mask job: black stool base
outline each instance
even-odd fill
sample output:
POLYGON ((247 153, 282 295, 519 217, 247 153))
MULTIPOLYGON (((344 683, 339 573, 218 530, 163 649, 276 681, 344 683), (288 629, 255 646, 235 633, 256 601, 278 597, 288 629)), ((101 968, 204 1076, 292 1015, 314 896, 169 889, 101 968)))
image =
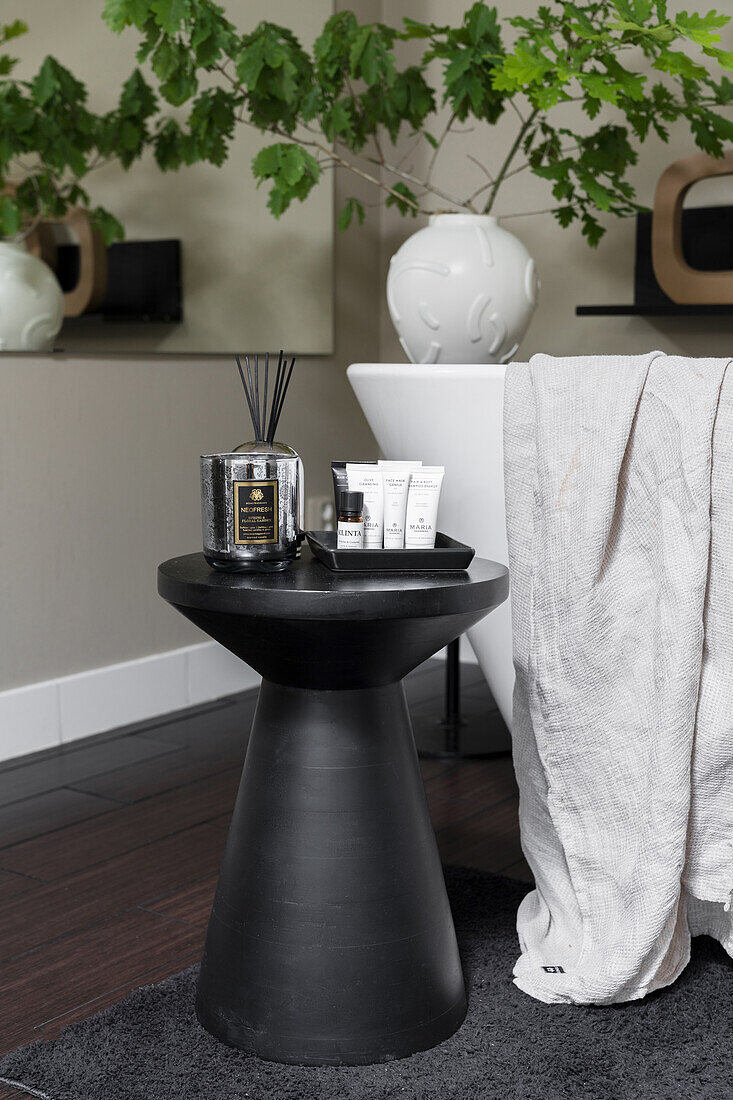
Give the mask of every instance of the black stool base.
POLYGON ((404 1057, 447 1039, 461 1023, 467 1010, 462 971, 435 838, 428 813, 402 684, 338 691, 288 688, 263 681, 207 936, 198 989, 197 1016, 206 1029, 226 1043, 276 1062, 321 1065, 369 1064, 404 1057))

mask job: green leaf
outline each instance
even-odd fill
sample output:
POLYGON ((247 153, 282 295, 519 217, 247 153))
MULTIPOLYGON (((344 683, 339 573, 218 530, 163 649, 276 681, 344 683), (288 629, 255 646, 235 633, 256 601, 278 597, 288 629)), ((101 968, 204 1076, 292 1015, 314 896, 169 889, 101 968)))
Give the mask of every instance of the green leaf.
POLYGON ((175 69, 167 80, 161 84, 160 90, 165 99, 174 106, 180 106, 194 95, 198 89, 198 82, 192 65, 188 59, 185 64, 175 69))
POLYGON ((606 56, 603 60, 609 79, 617 89, 619 93, 639 102, 644 96, 644 90, 647 78, 640 74, 631 72, 625 68, 614 58, 606 56))
POLYGON ((591 247, 596 247, 606 231, 591 214, 584 212, 582 216, 582 232, 591 247))
POLYGON ((708 111, 706 117, 716 134, 722 141, 733 142, 733 120, 713 113, 708 111))
POLYGON ((570 206, 563 206, 554 211, 554 216, 561 226, 565 228, 578 216, 574 208, 570 206))
POLYGON ((150 12, 149 0, 105 0, 102 16, 107 24, 115 33, 119 33, 128 26, 133 25, 141 29, 150 12))
POLYGON ((722 69, 729 71, 733 70, 733 52, 710 48, 704 48, 703 51, 706 55, 714 57, 722 69))
POLYGON ((447 89, 455 84, 463 74, 470 70, 474 62, 474 55, 472 51, 468 50, 463 50, 454 56, 452 61, 447 65, 444 71, 444 81, 447 89))
POLYGON ((241 51, 237 59, 236 65, 237 75, 245 86, 252 88, 256 86, 261 72, 265 64, 264 50, 262 42, 256 41, 241 51))
POLYGON ((344 98, 335 102, 330 109, 325 111, 323 115, 323 127, 326 138, 331 141, 338 137, 350 143, 354 136, 354 122, 352 114, 352 99, 344 98))
POLYGON ((654 69, 695 81, 707 77, 707 70, 679 51, 664 50, 653 64, 654 69))
POLYGON ((10 74, 17 64, 19 59, 6 55, 0 55, 0 76, 5 76, 10 74))
POLYGON ((546 74, 552 70, 553 65, 540 51, 526 43, 520 41, 516 45, 513 53, 508 54, 504 59, 502 64, 495 74, 493 82, 494 89, 513 91, 533 84, 542 82, 546 74))
POLYGON ((321 171, 320 165, 306 149, 293 143, 278 143, 264 148, 253 158, 252 169, 259 186, 266 178, 273 182, 267 205, 275 217, 279 217, 288 207, 294 199, 304 200, 318 181, 321 171))
POLYGON ((349 67, 350 75, 355 78, 361 77, 369 86, 380 82, 384 85, 391 85, 395 75, 395 63, 392 45, 396 36, 396 32, 382 24, 372 24, 357 28, 349 52, 349 67))
POLYGON ((32 83, 32 90, 39 105, 43 107, 59 89, 60 85, 56 71, 56 62, 50 57, 46 57, 32 83))
POLYGON ((609 81, 603 74, 597 73, 589 73, 580 75, 580 84, 590 97, 614 105, 618 104, 618 90, 616 86, 609 81))
POLYGON ((137 121, 146 120, 155 112, 157 101, 155 94, 146 82, 140 71, 136 68, 123 85, 120 97, 119 106, 120 113, 129 117, 134 117, 137 121))
POLYGON ((0 234, 6 238, 13 237, 20 230, 21 219, 19 207, 17 201, 10 196, 5 194, 0 196, 0 234))
POLYGON ((371 27, 367 25, 360 28, 355 37, 349 53, 349 62, 351 75, 355 77, 359 75, 359 71, 362 55, 371 36, 372 32, 371 27))
POLYGON ((98 206, 90 212, 90 220, 93 226, 101 231, 104 243, 108 246, 118 240, 124 239, 125 235, 123 226, 111 213, 101 206, 98 206))
MULTIPOLYGON (((53 97, 57 97, 64 106, 81 106, 87 98, 86 88, 71 73, 54 58, 49 56, 45 58, 38 73, 31 83, 31 89, 40 107, 47 107, 53 97)), ((82 115, 77 120, 77 126, 81 125, 82 115)))
POLYGON ((349 197, 339 215, 337 224, 339 230, 343 232, 348 228, 352 221, 355 214, 360 225, 364 225, 365 215, 364 208, 360 201, 352 197, 349 197))
POLYGON ((471 40, 475 45, 482 40, 486 35, 498 32, 497 13, 496 8, 490 8, 481 0, 471 7, 464 17, 464 22, 471 40))
POLYGON ((4 24, 0 30, 0 45, 28 32, 28 27, 26 23, 21 20, 17 19, 9 23, 4 24))
POLYGON ((729 104, 733 102, 733 82, 726 77, 724 77, 719 84, 715 86, 716 92, 716 102, 720 104, 729 104))
POLYGON ((191 4, 190 0, 150 0, 150 7, 157 17, 159 25, 165 34, 174 35, 178 33, 181 25, 190 14, 191 4))
POLYGON ((305 152, 300 146, 292 145, 283 145, 281 150, 280 177, 291 187, 295 185, 302 177, 306 169, 306 156, 305 152))
POLYGON ((584 175, 581 182, 586 193, 598 209, 605 211, 609 211, 612 201, 612 193, 591 176, 584 175))
POLYGON ((424 39, 432 37, 433 33, 431 26, 417 21, 408 17, 404 17, 403 20, 406 30, 403 32, 406 39, 424 39))
POLYGON ((395 194, 388 194, 386 201, 386 205, 396 207, 400 214, 404 216, 410 214, 413 218, 417 216, 417 209, 418 205, 416 196, 404 183, 400 182, 393 185, 392 190, 395 194))
POLYGON ((161 37, 152 55, 151 63, 154 72, 160 81, 164 82, 171 78, 181 64, 185 64, 185 47, 168 37, 161 37))
POLYGON ((633 6, 634 16, 638 23, 643 24, 647 22, 651 16, 652 12, 652 0, 635 0, 633 6))
POLYGON ((255 157, 252 164, 253 172, 256 178, 263 179, 272 177, 277 171, 280 163, 281 153, 281 145, 278 143, 263 148, 255 157))
POLYGON ((143 40, 136 53, 136 59, 140 62, 144 62, 150 55, 161 38, 160 29, 154 17, 150 17, 145 21, 143 31, 144 35, 143 40))
POLYGON ((712 46, 721 39, 721 35, 715 32, 730 22, 730 16, 720 15, 713 9, 704 16, 696 13, 679 12, 674 22, 674 26, 681 35, 702 46, 712 46))
POLYGON ((380 76, 380 54, 379 47, 373 35, 370 34, 362 51, 359 66, 361 70, 361 75, 368 84, 375 84, 380 76))
POLYGON ((162 171, 176 170, 186 163, 187 143, 185 136, 180 126, 172 119, 168 119, 156 135, 154 142, 154 150, 156 162, 162 171))

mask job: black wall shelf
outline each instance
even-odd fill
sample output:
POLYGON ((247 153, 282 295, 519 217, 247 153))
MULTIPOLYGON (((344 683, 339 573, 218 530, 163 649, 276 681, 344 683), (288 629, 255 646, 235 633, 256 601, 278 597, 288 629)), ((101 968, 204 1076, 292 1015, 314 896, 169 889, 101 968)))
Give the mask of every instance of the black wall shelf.
MULTIPOLYGON (((100 325, 107 322, 177 324, 183 320, 181 262, 181 242, 177 239, 117 242, 107 248, 107 288, 104 300, 99 310, 64 319, 64 327, 100 325)), ((62 245, 58 247, 56 273, 63 291, 73 289, 78 279, 79 263, 79 250, 77 245, 62 245)))
MULTIPOLYGON (((651 249, 651 212, 639 212, 636 219, 636 247, 634 281, 634 302, 630 304, 578 305, 575 310, 576 316, 647 316, 652 317, 733 316, 733 304, 680 304, 673 302, 658 284, 653 269, 651 249)), ((682 248, 685 261, 694 269, 716 271, 733 270, 733 206, 689 208, 682 211, 682 248)))
POLYGON ((733 316, 733 304, 683 305, 669 302, 669 304, 651 305, 584 305, 576 306, 575 312, 577 316, 727 316, 733 316))

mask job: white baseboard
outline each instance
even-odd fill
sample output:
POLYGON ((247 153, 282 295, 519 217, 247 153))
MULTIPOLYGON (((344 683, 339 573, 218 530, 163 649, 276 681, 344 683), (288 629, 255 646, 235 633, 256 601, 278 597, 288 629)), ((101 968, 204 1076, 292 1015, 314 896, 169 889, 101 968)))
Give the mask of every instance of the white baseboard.
POLYGON ((261 677, 217 643, 212 641, 0 692, 0 760, 5 760, 164 714, 257 686, 261 677))

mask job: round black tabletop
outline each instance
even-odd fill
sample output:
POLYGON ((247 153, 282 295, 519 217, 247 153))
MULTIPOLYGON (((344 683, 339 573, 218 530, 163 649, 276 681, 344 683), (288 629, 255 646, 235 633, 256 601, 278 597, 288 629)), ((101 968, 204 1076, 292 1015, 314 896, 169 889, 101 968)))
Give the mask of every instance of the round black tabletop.
POLYGON ((350 573, 332 571, 315 559, 304 545, 301 558, 284 571, 270 574, 217 572, 211 569, 200 552, 176 557, 161 564, 158 569, 158 591, 163 598, 184 608, 268 618, 307 619, 398 619, 452 615, 498 606, 507 597, 509 588, 508 570, 504 565, 475 557, 468 569, 459 571, 350 573))

